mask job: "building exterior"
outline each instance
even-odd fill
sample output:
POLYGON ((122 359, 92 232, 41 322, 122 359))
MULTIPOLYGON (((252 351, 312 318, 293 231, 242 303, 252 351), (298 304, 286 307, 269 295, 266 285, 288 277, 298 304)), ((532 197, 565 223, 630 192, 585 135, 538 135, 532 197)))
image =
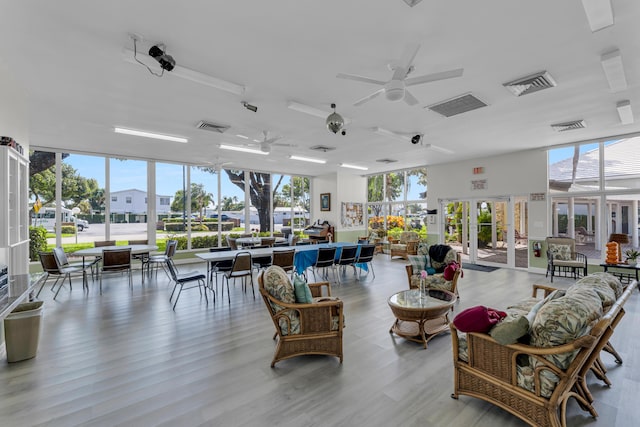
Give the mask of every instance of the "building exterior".
MULTIPOLYGON (((111 212, 115 214, 147 214, 147 193, 144 191, 136 189, 126 189, 128 190, 115 191, 110 193, 111 208, 111 212)), ((160 195, 156 195, 156 209, 158 214, 166 214, 170 212, 170 209, 172 196, 160 195)))

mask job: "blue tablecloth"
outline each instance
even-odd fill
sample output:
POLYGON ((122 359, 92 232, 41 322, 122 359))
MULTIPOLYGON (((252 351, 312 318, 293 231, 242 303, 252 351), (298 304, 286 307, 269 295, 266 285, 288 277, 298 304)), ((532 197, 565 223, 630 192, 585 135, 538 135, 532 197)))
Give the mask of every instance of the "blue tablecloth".
MULTIPOLYGON (((312 266, 316 261, 318 254, 318 248, 327 247, 336 247, 335 261, 338 261, 343 246, 352 246, 357 244, 345 242, 336 242, 334 243, 314 244, 312 245, 297 247, 294 262, 295 268, 298 273, 302 273, 308 268, 312 266)), ((355 265, 368 272, 368 265, 365 263, 360 263, 355 265)), ((357 245, 358 247, 356 254, 356 258, 358 256, 362 245, 357 245)))

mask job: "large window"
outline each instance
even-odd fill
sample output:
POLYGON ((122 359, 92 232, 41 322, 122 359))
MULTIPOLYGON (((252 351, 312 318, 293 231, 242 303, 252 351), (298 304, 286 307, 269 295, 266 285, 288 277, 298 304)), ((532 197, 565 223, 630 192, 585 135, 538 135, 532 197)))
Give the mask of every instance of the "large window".
POLYGON ((603 244, 614 238, 621 243, 623 251, 631 247, 638 247, 638 200, 640 200, 640 171, 636 166, 640 161, 640 137, 617 140, 604 140, 598 143, 577 144, 574 146, 552 149, 548 151, 549 173, 549 190, 552 196, 552 235, 576 238, 577 250, 585 254, 596 263, 603 258, 602 250, 603 244))
POLYGON ((412 230, 417 231, 424 237, 427 233, 425 220, 427 209, 426 199, 427 193, 427 177, 426 168, 419 168, 410 170, 393 172, 368 177, 367 196, 368 203, 367 210, 369 229, 382 236, 388 233, 393 235, 405 230, 412 230))

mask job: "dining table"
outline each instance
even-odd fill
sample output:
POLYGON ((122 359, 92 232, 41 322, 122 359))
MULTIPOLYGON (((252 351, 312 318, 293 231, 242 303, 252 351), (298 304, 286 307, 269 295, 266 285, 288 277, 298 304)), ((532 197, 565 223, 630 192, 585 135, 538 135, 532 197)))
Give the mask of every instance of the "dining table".
MULTIPOLYGON (((157 245, 143 244, 136 244, 134 245, 122 245, 104 246, 87 248, 75 251, 70 255, 77 257, 82 257, 83 267, 85 264, 85 257, 102 257, 103 251, 108 250, 131 248, 131 255, 148 254, 159 249, 157 245)), ((144 282, 144 268, 141 269, 142 279, 144 282)))
MULTIPOLYGON (((328 243, 306 245, 288 246, 284 246, 272 248, 255 248, 257 249, 246 248, 226 251, 197 253, 194 255, 207 263, 207 277, 210 278, 211 268, 216 262, 227 260, 233 260, 238 253, 243 252, 249 252, 253 257, 266 256, 272 255, 274 251, 295 249, 294 264, 296 272, 301 274, 308 268, 315 264, 318 254, 318 249, 324 247, 336 247, 336 251, 335 260, 337 261, 344 246, 358 246, 357 256, 362 245, 348 242, 334 242, 328 243)), ((368 267, 366 263, 360 263, 355 265, 368 272, 368 267)))

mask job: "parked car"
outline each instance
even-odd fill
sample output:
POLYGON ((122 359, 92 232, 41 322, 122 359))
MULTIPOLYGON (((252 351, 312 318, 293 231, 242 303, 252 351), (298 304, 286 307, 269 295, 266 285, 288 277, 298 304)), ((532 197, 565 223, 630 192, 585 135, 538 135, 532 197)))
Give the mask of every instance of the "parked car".
MULTIPOLYGON (((76 228, 77 226, 78 231, 82 231, 89 228, 89 224, 87 220, 82 219, 78 218, 75 218, 76 228)), ((73 221, 73 216, 72 218, 72 223, 73 221)))
MULTIPOLYGON (((232 219, 226 214, 223 214, 220 217, 222 222, 223 221, 228 221, 232 219)), ((209 218, 216 219, 218 218, 218 214, 211 214, 209 217, 209 218)))

